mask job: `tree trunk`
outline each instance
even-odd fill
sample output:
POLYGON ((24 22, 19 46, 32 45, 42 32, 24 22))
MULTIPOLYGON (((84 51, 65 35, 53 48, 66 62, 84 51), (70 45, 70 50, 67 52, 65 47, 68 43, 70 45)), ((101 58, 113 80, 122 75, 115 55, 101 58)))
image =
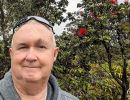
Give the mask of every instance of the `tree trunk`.
POLYGON ((127 62, 125 54, 125 47, 124 47, 122 38, 120 34, 121 30, 117 29, 118 41, 118 42, 120 46, 120 50, 123 62, 122 70, 123 68, 122 73, 122 87, 121 85, 122 89, 122 93, 121 100, 128 100, 127 95, 127 90, 129 89, 129 85, 127 77, 127 73, 126 69, 128 65, 127 62))
MULTIPOLYGON (((4 1, 5 0, 1 0, 0 3, 0 7, 1 17, 0 15, 1 21, 0 25, 1 29, 1 34, 3 39, 4 49, 4 55, 7 56, 8 56, 8 47, 7 44, 8 46, 7 38, 5 34, 5 23, 4 19, 5 21, 5 16, 3 7, 4 3, 3 5, 4 1)), ((6 61, 6 60, 5 59, 5 61, 6 61)))

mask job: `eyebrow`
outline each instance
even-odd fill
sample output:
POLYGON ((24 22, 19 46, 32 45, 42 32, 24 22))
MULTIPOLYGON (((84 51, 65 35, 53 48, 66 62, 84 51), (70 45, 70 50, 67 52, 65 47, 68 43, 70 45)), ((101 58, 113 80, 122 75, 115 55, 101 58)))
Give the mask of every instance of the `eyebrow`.
POLYGON ((27 44, 25 43, 20 43, 15 45, 17 46, 15 47, 23 46, 27 46, 27 44))
POLYGON ((48 44, 47 41, 40 39, 39 38, 36 42, 36 44, 48 44))
MULTIPOLYGON (((41 39, 37 39, 39 40, 36 40, 35 45, 42 44, 47 45, 48 43, 48 42, 41 39)), ((27 46, 28 44, 24 42, 21 43, 19 43, 15 45, 19 47, 20 46, 27 46)))

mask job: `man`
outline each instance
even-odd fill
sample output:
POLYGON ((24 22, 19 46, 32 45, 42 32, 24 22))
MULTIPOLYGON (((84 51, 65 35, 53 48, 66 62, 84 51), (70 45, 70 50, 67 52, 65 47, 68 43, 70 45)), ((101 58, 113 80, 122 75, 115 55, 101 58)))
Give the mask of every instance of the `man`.
POLYGON ((43 18, 36 16, 30 16, 22 18, 18 23, 17 22, 13 30, 14 34, 12 38, 11 47, 9 51, 10 51, 11 61, 11 67, 10 71, 6 73, 4 77, 0 82, 0 100, 78 100, 77 98, 70 94, 60 89, 57 83, 55 78, 51 73, 52 67, 53 69, 53 64, 55 61, 57 57, 58 51, 59 50, 56 46, 53 29, 51 25, 48 21, 43 18))

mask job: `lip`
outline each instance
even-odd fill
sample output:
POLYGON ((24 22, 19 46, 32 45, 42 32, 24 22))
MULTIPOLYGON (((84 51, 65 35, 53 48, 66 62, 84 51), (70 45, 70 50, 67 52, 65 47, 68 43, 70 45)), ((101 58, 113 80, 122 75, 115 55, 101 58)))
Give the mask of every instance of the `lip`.
POLYGON ((29 68, 41 68, 38 66, 24 66, 22 67, 29 68))

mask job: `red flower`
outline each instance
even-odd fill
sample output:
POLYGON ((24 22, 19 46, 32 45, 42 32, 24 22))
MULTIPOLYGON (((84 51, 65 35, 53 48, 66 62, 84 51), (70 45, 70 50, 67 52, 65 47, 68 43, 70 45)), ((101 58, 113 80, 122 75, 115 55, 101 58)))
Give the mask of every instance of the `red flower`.
POLYGON ((124 0, 124 3, 127 4, 128 4, 128 0, 124 0))
POLYGON ((111 0, 111 3, 115 5, 116 3, 117 5, 117 0, 111 0))
POLYGON ((87 29, 84 27, 80 27, 78 33, 76 34, 80 37, 84 37, 87 33, 87 29))

